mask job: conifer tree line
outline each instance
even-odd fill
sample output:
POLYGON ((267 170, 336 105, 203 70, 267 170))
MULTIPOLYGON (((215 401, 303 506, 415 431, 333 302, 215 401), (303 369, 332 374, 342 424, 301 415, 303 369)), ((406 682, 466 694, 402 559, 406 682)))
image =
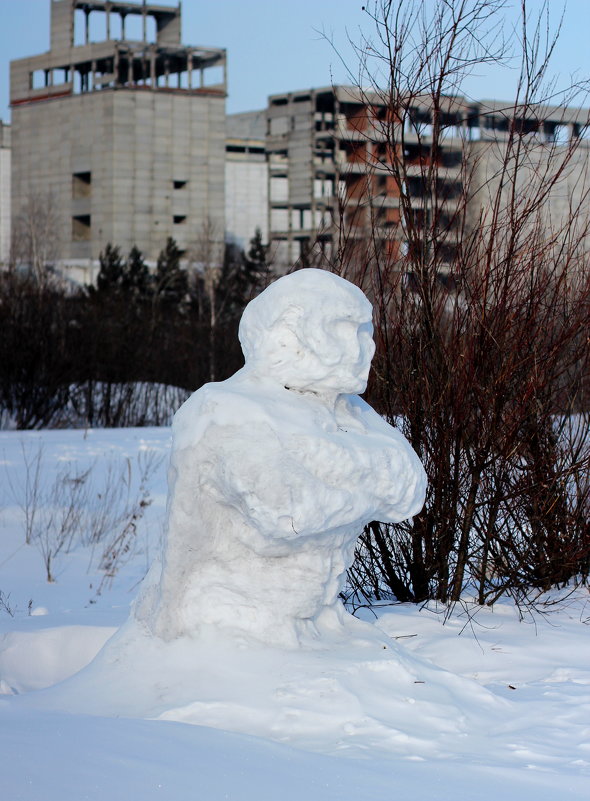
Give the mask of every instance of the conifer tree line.
POLYGON ((226 378, 241 366, 242 358, 236 331, 244 305, 269 281, 269 269, 260 230, 256 231, 247 253, 228 244, 221 265, 200 264, 187 269, 182 263, 183 254, 174 239, 169 238, 159 255, 155 269, 150 270, 140 250, 135 246, 125 255, 116 244, 108 243, 100 255, 100 267, 95 285, 84 287, 66 285, 47 272, 7 270, 0 277, 0 425, 24 429, 68 425, 113 426, 169 423, 172 412, 186 396, 208 380, 226 378))

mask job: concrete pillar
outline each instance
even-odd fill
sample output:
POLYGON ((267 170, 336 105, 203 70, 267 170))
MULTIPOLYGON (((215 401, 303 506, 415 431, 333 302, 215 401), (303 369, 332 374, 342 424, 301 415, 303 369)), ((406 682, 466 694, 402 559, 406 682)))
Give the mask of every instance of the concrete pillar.
POLYGON ((155 89, 157 85, 156 70, 156 53, 152 50, 150 54, 150 82, 153 89, 155 89))

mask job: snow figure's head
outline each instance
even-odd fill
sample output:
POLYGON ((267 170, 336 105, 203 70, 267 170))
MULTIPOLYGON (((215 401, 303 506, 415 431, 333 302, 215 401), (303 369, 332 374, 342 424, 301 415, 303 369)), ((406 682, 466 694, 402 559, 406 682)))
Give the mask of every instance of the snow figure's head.
POLYGON ((240 323, 239 336, 247 367, 292 389, 323 394, 344 393, 351 394, 364 392, 375 347, 372 337, 372 306, 359 288, 344 279, 322 270, 307 268, 278 279, 246 307, 240 323))

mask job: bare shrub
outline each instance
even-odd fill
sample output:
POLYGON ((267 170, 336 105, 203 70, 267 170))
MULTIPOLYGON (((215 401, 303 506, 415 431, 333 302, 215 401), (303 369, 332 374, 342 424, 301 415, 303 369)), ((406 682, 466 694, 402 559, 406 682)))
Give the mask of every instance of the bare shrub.
POLYGON ((490 603, 508 592, 520 602, 553 585, 587 580, 590 566, 588 415, 582 415, 574 433, 571 415, 588 410, 590 277, 587 267, 589 232, 588 147, 580 136, 589 121, 580 108, 568 142, 558 142, 542 129, 539 119, 567 122, 565 107, 588 97, 574 91, 557 96, 545 79, 555 39, 547 37, 543 19, 531 21, 523 2, 521 72, 516 99, 502 108, 476 110, 459 93, 466 73, 487 63, 502 63, 508 54, 500 33, 503 2, 484 0, 435 2, 428 11, 420 2, 378 2, 369 9, 376 35, 359 46, 361 73, 353 100, 368 143, 364 152, 365 189, 343 193, 336 253, 328 266, 362 286, 375 302, 378 348, 370 390, 371 399, 392 422, 397 420, 427 469, 429 485, 425 508, 413 521, 391 527, 374 522, 363 532, 350 576, 351 597, 455 603, 467 587, 473 588, 480 603, 490 603), (476 141, 474 130, 491 130, 500 118, 502 131, 476 141), (566 192, 571 199, 561 213, 555 199, 566 192))
POLYGON ((48 583, 56 580, 55 562, 58 556, 69 553, 80 547, 91 548, 91 564, 98 553, 97 568, 105 574, 98 591, 109 586, 119 569, 134 552, 138 524, 151 502, 150 483, 163 458, 153 451, 139 452, 135 465, 128 457, 123 464, 109 463, 101 468, 102 478, 96 478, 96 462, 83 470, 74 464, 65 465, 52 480, 47 480, 42 447, 34 451, 23 446, 23 456, 25 463, 25 479, 22 487, 10 483, 15 500, 22 510, 26 544, 36 545, 41 555, 48 583))
MULTIPOLYGON (((149 483, 163 459, 152 452, 140 452, 137 461, 137 467, 139 471, 139 486, 134 495, 128 492, 125 505, 116 525, 111 526, 107 538, 102 534, 99 541, 106 539, 102 544, 102 553, 98 567, 105 573, 96 594, 100 594, 104 589, 110 586, 119 569, 124 565, 133 554, 136 546, 137 528, 139 522, 143 517, 146 509, 152 502, 150 495, 149 483)), ((128 473, 126 483, 128 490, 131 484, 131 465, 128 460, 128 473)))

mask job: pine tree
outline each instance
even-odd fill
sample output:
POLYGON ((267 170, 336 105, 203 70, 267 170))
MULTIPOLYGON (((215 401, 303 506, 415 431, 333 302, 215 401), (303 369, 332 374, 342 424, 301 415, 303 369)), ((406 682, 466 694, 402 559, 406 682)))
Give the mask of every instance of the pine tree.
POLYGON ((250 241, 250 246, 246 255, 242 253, 241 264, 235 276, 235 288, 234 295, 236 304, 243 309, 252 298, 265 288, 269 281, 270 267, 267 261, 267 247, 263 245, 261 230, 256 228, 254 236, 250 241))
POLYGON ((143 258, 141 251, 134 245, 130 252, 124 267, 124 273, 122 279, 122 286, 123 290, 133 295, 135 299, 140 299, 145 298, 150 294, 151 284, 149 271, 148 267, 143 258))
POLYGON ((262 236, 260 228, 256 228, 254 236, 250 241, 250 247, 247 254, 245 262, 245 273, 250 279, 250 283, 259 286, 267 281, 270 271, 270 266, 267 260, 267 248, 262 241, 262 236))
POLYGON ((119 247, 113 245, 109 242, 99 256, 100 268, 97 278, 97 291, 101 293, 110 293, 120 291, 123 283, 124 269, 124 264, 119 247))
POLYGON ((175 240, 169 236, 164 249, 160 252, 157 262, 155 277, 155 294, 158 300, 171 304, 180 305, 187 295, 188 289, 187 272, 180 267, 181 252, 175 240))

